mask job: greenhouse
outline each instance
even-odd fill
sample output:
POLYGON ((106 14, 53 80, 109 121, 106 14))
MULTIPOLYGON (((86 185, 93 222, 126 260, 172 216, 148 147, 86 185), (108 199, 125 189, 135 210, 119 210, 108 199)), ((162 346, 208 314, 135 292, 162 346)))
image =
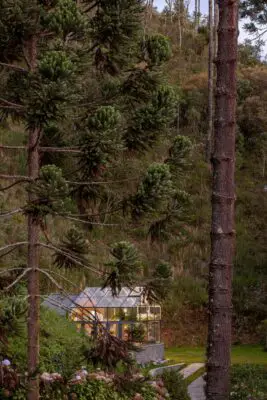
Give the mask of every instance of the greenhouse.
POLYGON ((66 314, 70 319, 76 323, 79 330, 83 330, 90 336, 96 333, 99 328, 103 327, 108 330, 111 334, 121 339, 128 341, 147 343, 160 343, 160 333, 161 307, 157 304, 150 304, 143 295, 143 287, 137 287, 133 289, 124 287, 116 297, 112 295, 111 289, 107 288, 103 289, 98 287, 89 287, 76 296, 63 296, 56 294, 47 297, 44 304, 54 309, 61 314, 66 314))

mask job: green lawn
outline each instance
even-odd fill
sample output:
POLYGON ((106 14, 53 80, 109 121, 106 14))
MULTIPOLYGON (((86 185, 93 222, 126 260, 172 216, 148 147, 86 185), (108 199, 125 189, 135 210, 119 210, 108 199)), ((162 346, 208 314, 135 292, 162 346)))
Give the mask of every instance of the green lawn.
MULTIPOLYGON (((253 364, 267 364, 267 352, 263 351, 261 346, 255 345, 244 345, 240 346, 234 346, 232 352, 232 364, 244 364, 248 363, 253 364)), ((205 349, 200 347, 172 347, 167 349, 166 348, 165 357, 169 359, 178 363, 182 362, 187 364, 197 362, 205 362, 205 349)))

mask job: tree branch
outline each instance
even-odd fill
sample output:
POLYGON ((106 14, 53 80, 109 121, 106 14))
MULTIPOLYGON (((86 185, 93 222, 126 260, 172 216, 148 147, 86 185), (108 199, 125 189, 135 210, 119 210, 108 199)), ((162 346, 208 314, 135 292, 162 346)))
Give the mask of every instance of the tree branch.
POLYGON ((6 191, 7 190, 15 186, 15 185, 19 185, 17 184, 28 182, 24 180, 19 180, 5 187, 1 187, 0 185, 0 192, 6 191))
MULTIPOLYGON (((3 250, 7 250, 11 248, 16 249, 14 248, 20 247, 26 245, 28 245, 28 241, 24 241, 22 242, 18 242, 4 246, 0 248, 0 252, 5 251, 3 250)), ((1 258, 1 254, 0 256, 1 258)))
POLYGON ((98 222, 93 222, 84 220, 77 218, 62 214, 55 213, 55 215, 64 218, 77 222, 79 222, 85 224, 101 226, 120 226, 120 224, 110 224, 98 222))
POLYGON ((2 290, 7 291, 9 290, 19 282, 31 269, 32 268, 28 268, 26 269, 25 269, 23 273, 19 275, 17 279, 15 279, 15 281, 11 284, 2 290))
POLYGON ((10 69, 16 70, 22 72, 26 73, 29 71, 19 66, 6 63, 0 62, 0 66, 10 69))
POLYGON ((20 212, 23 211, 22 208, 20 208, 15 210, 4 212, 5 213, 0 213, 0 217, 2 217, 11 216, 20 212))
POLYGON ((100 276, 104 276, 104 272, 102 272, 86 265, 82 262, 75 258, 67 252, 66 252, 59 248, 51 244, 48 244, 42 243, 40 241, 39 246, 46 248, 47 248, 65 256, 76 264, 93 272, 99 275, 100 276))
MULTIPOLYGON (((77 148, 69 147, 61 147, 63 148, 57 147, 39 147, 39 151, 42 152, 48 152, 67 153, 82 153, 82 151, 77 148)), ((0 149, 7 150, 23 150, 27 151, 29 147, 25 146, 18 146, 4 145, 0 145, 0 149)))
POLYGON ((0 179, 12 180, 16 179, 14 180, 28 181, 32 181, 33 179, 29 177, 20 175, 10 175, 0 174, 0 179))
POLYGON ((17 267, 15 268, 5 269, 0 271, 0 275, 5 274, 5 273, 19 270, 26 269, 23 267, 17 267))
POLYGON ((2 103, 5 105, 3 106, 0 104, 0 108, 8 108, 21 109, 21 110, 25 108, 24 106, 14 103, 2 98, 0 98, 0 103, 2 103))
POLYGON ((78 185, 82 186, 89 185, 96 185, 109 184, 120 183, 133 181, 137 181, 139 178, 130 178, 126 179, 110 181, 96 181, 92 182, 86 181, 82 182, 76 181, 67 181, 67 183, 74 185, 78 185))

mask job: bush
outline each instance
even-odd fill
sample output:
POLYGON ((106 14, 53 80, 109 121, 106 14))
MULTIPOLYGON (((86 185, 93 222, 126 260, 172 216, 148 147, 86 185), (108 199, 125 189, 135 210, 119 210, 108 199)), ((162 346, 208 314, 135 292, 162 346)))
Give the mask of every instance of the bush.
POLYGON ((267 367, 258 365, 251 365, 237 365, 232 368, 231 381, 231 391, 230 400, 242 400, 246 399, 253 400, 267 400, 267 367))
POLYGON ((187 385, 183 378, 179 372, 180 371, 170 370, 169 371, 165 371, 162 376, 163 381, 166 388, 167 389, 170 396, 170 400, 189 400, 189 397, 187 391, 187 385))
MULTIPOLYGON (((76 326, 65 318, 59 315, 55 312, 46 308, 41 308, 41 320, 40 331, 41 335, 40 342, 40 368, 41 372, 58 372, 65 378, 69 378, 74 371, 78 368, 80 368, 83 361, 83 352, 85 347, 89 346, 89 339, 76 331, 76 326)), ((27 343, 26 334, 26 327, 25 325, 24 334, 22 335, 10 338, 9 343, 8 355, 12 362, 12 363, 17 365, 19 371, 23 371, 26 370, 27 361, 26 356, 27 343)))

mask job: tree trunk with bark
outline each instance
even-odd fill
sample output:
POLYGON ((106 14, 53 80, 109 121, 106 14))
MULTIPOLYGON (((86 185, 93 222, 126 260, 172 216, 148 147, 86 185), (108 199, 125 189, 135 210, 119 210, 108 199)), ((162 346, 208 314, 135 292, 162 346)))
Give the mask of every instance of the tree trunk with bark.
POLYGON ((198 21, 198 0, 195 0, 195 28, 197 31, 198 27, 197 25, 198 21))
POLYGON ((211 256, 209 276, 209 328, 207 354, 207 384, 206 388, 207 400, 229 400, 230 374, 231 333, 232 301, 232 271, 235 243, 235 226, 234 219, 235 197, 235 183, 234 179, 235 169, 235 141, 236 119, 236 80, 237 58, 237 35, 238 29, 237 24, 238 0, 219 0, 218 56, 216 61, 217 67, 216 101, 215 110, 215 129, 214 152, 212 159, 213 167, 212 208, 211 243, 211 256))
MULTIPOLYGON (((39 357, 39 301, 39 273, 37 269, 39 265, 39 252, 38 250, 39 234, 40 229, 38 221, 34 219, 32 215, 28 215, 28 268, 30 268, 28 275, 28 377, 29 379, 27 397, 28 400, 39 400, 39 381, 38 377, 39 357)), ((28 145, 28 176, 33 179, 39 178, 39 148, 40 130, 37 128, 32 128, 29 130, 28 145)), ((34 72, 37 66, 37 39, 34 35, 26 45, 25 49, 27 53, 31 72, 34 72)), ((29 203, 33 201, 35 198, 34 194, 29 193, 28 198, 29 203)))
POLYGON ((209 48, 208 71, 208 131, 206 147, 206 161, 210 163, 213 132, 213 115, 214 93, 214 42, 215 42, 214 38, 215 34, 214 29, 213 0, 209 0, 209 48))

